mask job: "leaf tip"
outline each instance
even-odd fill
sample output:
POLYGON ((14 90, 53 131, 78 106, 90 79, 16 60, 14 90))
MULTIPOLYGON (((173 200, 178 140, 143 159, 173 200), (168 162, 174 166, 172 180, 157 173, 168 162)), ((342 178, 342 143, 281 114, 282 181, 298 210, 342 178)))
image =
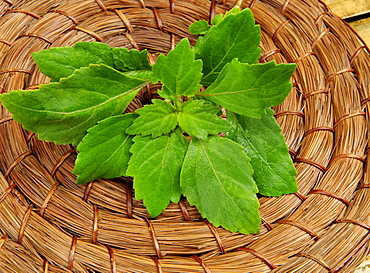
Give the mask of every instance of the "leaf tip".
POLYGON ((72 173, 76 175, 77 175, 76 182, 77 185, 83 185, 88 183, 90 182, 92 182, 85 179, 80 177, 82 176, 78 175, 73 171, 72 173))

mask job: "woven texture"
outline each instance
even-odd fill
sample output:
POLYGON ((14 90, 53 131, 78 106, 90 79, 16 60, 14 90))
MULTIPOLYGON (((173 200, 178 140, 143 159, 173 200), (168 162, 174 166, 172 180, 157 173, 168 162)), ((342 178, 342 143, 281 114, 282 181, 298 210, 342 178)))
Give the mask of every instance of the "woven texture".
MULTIPOLYGON (((71 174, 76 156, 74 148, 39 141, 35 135, 22 129, 5 109, 0 109, 0 272, 223 272, 351 272, 369 253, 370 223, 370 165, 366 156, 369 152, 370 62, 369 50, 349 26, 329 11, 325 4, 312 0, 246 0, 242 7, 250 7, 262 29, 261 62, 271 61, 297 63, 297 69, 292 80, 294 85, 287 99, 275 108, 277 121, 281 126, 298 173, 299 192, 277 198, 261 198, 261 235, 241 235, 211 226, 184 198, 179 204, 171 204, 157 219, 150 219, 142 203, 133 198, 132 183, 129 179, 100 180, 81 186, 75 185, 75 176, 71 174)), ((196 38, 188 33, 187 28, 192 22, 202 19, 206 20, 233 7, 236 1, 176 0, 0 0, 0 93, 16 89, 32 89, 49 80, 37 70, 30 56, 33 52, 53 47, 70 46, 79 41, 98 41, 114 46, 149 50, 151 54, 166 53, 183 37, 188 37, 193 45, 196 38)), ((154 92, 143 90, 135 100, 136 105, 146 102, 154 92)))

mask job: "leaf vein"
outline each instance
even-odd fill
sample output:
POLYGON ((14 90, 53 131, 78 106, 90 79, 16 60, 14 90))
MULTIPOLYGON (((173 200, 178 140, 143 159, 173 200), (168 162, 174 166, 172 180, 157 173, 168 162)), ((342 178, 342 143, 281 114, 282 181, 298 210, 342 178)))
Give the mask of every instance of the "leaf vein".
POLYGON ((229 194, 226 190, 220 179, 218 175, 218 173, 214 167, 210 158, 202 141, 200 141, 201 146, 208 162, 211 167, 213 173, 216 178, 217 181, 221 188, 222 188, 224 192, 232 202, 234 205, 238 210, 241 216, 247 220, 248 220, 243 213, 243 212, 240 207, 236 204, 234 200, 229 194))

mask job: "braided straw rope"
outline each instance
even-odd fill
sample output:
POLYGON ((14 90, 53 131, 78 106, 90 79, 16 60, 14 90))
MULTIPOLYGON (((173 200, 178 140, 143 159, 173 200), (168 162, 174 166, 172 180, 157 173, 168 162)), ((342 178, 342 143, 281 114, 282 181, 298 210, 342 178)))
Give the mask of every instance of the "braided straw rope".
MULTIPOLYGON (((324 3, 313 0, 249 0, 236 2, 244 8, 250 7, 262 29, 261 62, 271 61, 297 63, 297 69, 293 77, 293 88, 287 99, 275 108, 277 121, 281 126, 298 172, 299 193, 275 198, 261 198, 262 233, 258 235, 235 234, 213 226, 201 218, 198 212, 183 199, 179 204, 171 204, 157 219, 150 219, 142 203, 133 198, 131 181, 124 178, 97 181, 81 186, 75 185, 75 178, 71 173, 76 155, 72 146, 58 146, 38 140, 36 136, 22 129, 5 109, 0 109, 0 272, 239 272, 352 272, 369 252, 370 224, 370 166, 367 155, 369 151, 370 63, 369 49, 348 25, 332 13, 324 3)), ((187 27, 194 21, 209 18, 234 6, 235 1, 176 0, 0 0, 0 93, 16 89, 33 89, 49 80, 37 70, 30 56, 33 52, 53 47, 70 46, 79 41, 99 41, 109 45, 149 50, 154 55, 168 52, 183 37, 188 37, 193 44, 196 38, 188 34, 187 27)), ((153 87, 142 91, 135 100, 136 105, 151 99, 155 91, 153 87)))

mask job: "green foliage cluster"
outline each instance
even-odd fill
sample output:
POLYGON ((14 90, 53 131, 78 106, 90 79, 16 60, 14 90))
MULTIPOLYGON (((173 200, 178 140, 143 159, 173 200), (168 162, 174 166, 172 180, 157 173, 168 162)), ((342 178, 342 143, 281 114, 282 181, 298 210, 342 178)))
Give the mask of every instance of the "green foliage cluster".
POLYGON ((291 88, 290 78, 295 70, 295 64, 257 63, 260 53, 260 28, 256 25, 251 10, 234 9, 224 15, 215 16, 211 25, 204 21, 195 22, 189 29, 193 34, 201 34, 195 46, 191 46, 188 39, 181 40, 176 47, 166 55, 160 55, 154 65, 149 64, 146 50, 142 51, 113 48, 101 43, 79 42, 72 47, 56 48, 34 53, 33 57, 41 72, 50 77, 52 82, 42 86, 37 90, 16 90, 0 96, 1 103, 12 113, 14 119, 46 141, 77 146, 78 154, 74 171, 79 185, 100 178, 133 176, 136 199, 142 199, 150 215, 156 218, 170 202, 178 202, 182 194, 186 196, 191 205, 195 205, 203 216, 216 226, 220 225, 233 232, 258 233, 260 222, 257 193, 268 196, 277 196, 296 192, 295 169, 289 156, 285 141, 275 120, 271 108, 284 100, 291 88), (151 104, 138 109, 135 113, 123 114, 128 105, 142 87, 160 81, 162 85, 159 95, 163 99, 153 99, 151 104), (221 117, 223 108, 226 113, 227 119, 221 117))

